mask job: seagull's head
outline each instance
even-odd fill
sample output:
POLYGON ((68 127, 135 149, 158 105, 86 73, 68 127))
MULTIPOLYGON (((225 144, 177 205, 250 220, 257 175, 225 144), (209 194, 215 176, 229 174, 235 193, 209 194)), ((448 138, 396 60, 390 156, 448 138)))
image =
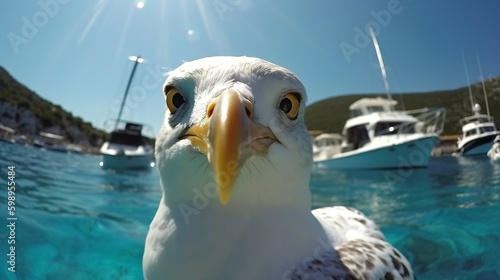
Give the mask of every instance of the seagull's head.
POLYGON ((164 86, 166 105, 165 119, 157 139, 156 156, 166 203, 216 203, 222 207, 235 203, 266 204, 304 203, 309 208, 310 198, 308 184, 312 160, 310 139, 304 121, 306 94, 304 86, 294 74, 285 68, 257 58, 243 57, 209 57, 185 63, 169 73, 164 86))

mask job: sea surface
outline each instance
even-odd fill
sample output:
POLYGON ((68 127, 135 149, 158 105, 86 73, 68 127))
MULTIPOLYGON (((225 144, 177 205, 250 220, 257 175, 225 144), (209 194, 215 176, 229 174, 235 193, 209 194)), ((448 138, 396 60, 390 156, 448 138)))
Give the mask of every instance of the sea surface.
MULTIPOLYGON (((94 156, 60 153, 0 142, 0 248, 0 279, 65 279, 142 279, 141 262, 145 236, 161 195, 157 170, 120 173, 104 171, 98 166, 99 157, 94 156), (8 185, 12 178, 15 183, 15 213, 10 213, 7 208, 9 199, 8 185), (15 272, 8 271, 12 255, 9 240, 15 240, 15 272), (15 177, 9 176, 9 166, 14 166, 15 177), (8 225, 16 224, 13 232, 8 225)), ((344 205, 358 208, 375 221, 386 235, 387 239, 408 257, 419 279, 500 279, 500 164, 491 163, 486 157, 474 158, 439 157, 431 160, 429 168, 382 171, 314 171, 311 180, 313 207, 344 205)))

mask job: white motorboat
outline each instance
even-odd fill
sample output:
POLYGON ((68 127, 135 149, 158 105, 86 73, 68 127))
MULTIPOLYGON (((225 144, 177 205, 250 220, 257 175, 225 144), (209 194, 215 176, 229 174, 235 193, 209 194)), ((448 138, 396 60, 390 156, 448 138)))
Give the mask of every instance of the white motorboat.
POLYGON ((64 136, 52 133, 44 132, 40 132, 33 140, 32 145, 37 148, 41 148, 50 151, 65 153, 82 153, 82 148, 77 145, 68 143, 64 136))
POLYGON ((343 138, 339 148, 337 142, 331 136, 329 141, 321 141, 322 134, 315 138, 315 151, 313 158, 315 168, 348 169, 380 169, 422 167, 427 167, 433 149, 438 142, 438 136, 443 130, 445 115, 445 109, 421 109, 410 111, 394 111, 397 101, 392 100, 385 68, 380 50, 374 31, 370 29, 371 35, 379 63, 386 92, 388 98, 363 98, 350 105, 351 116, 346 122, 342 132, 343 138))
POLYGON ((487 94, 478 58, 478 64, 481 74, 481 78, 484 96, 487 110, 487 114, 481 114, 481 106, 477 103, 473 105, 474 102, 467 69, 464 57, 464 67, 468 85, 469 95, 473 113, 473 115, 468 117, 462 118, 460 121, 462 128, 463 137, 457 140, 457 149, 456 156, 478 156, 487 154, 491 148, 495 139, 500 133, 496 128, 493 117, 490 115, 487 94))
POLYGON ((340 145, 337 136, 321 135, 317 136, 314 141, 314 167, 319 168, 342 169, 381 169, 419 167, 424 167, 428 165, 432 150, 438 142, 438 138, 444 126, 445 109, 422 109, 410 111, 397 111, 392 108, 398 103, 393 100, 381 98, 364 98, 357 101, 350 106, 351 118, 347 120, 342 133, 343 137, 340 145))
POLYGON ((143 124, 132 123, 121 120, 122 113, 132 80, 138 64, 144 62, 143 58, 139 56, 130 56, 129 59, 135 62, 132 69, 122 101, 117 120, 114 123, 114 128, 110 135, 110 139, 102 144, 100 151, 103 160, 98 164, 105 169, 123 170, 136 169, 149 169, 154 166, 154 148, 142 134, 143 124), (122 125, 125 124, 124 128, 118 128, 122 125))
POLYGON ((108 141, 104 142, 100 150, 102 156, 102 160, 99 165, 106 169, 122 170, 133 169, 147 169, 154 166, 154 149, 141 132, 144 125, 127 122, 125 122, 125 129, 116 129, 111 133, 108 141))
POLYGON ((499 135, 492 116, 480 114, 481 108, 479 104, 474 104, 474 115, 461 119, 460 122, 463 134, 462 138, 458 139, 457 146, 457 155, 462 156, 466 156, 485 155, 492 147, 495 138, 499 135))
POLYGON ((492 146, 488 152, 487 153, 488 157, 492 160, 500 163, 500 135, 496 137, 492 146))
POLYGON ((343 137, 339 134, 333 133, 331 134, 327 133, 323 133, 313 138, 313 156, 316 161, 326 160, 331 158, 335 155, 341 152, 342 143, 343 137))

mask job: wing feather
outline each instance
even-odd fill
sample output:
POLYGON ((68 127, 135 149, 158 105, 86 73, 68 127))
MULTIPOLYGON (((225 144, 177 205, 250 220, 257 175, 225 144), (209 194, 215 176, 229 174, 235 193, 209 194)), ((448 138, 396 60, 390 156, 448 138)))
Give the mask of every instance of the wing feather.
POLYGON ((326 251, 295 266, 288 279, 412 279, 416 279, 408 261, 399 251, 387 242, 383 234, 373 221, 356 209, 345 207, 326 207, 311 211, 323 227, 329 242, 334 250, 326 251))

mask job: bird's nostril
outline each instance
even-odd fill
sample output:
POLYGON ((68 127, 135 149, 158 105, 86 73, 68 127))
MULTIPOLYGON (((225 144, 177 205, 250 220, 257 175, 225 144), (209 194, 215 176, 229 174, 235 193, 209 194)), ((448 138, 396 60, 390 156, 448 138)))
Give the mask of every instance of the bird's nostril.
POLYGON ((251 119, 253 116, 253 107, 250 101, 249 100, 245 100, 244 103, 245 111, 247 116, 251 119))
POLYGON ((215 106, 216 103, 215 102, 211 102, 207 108, 207 114, 206 112, 207 117, 211 118, 210 117, 212 116, 215 106))
POLYGON ((252 116, 252 111, 249 109, 245 107, 245 110, 248 117, 251 118, 252 116))

